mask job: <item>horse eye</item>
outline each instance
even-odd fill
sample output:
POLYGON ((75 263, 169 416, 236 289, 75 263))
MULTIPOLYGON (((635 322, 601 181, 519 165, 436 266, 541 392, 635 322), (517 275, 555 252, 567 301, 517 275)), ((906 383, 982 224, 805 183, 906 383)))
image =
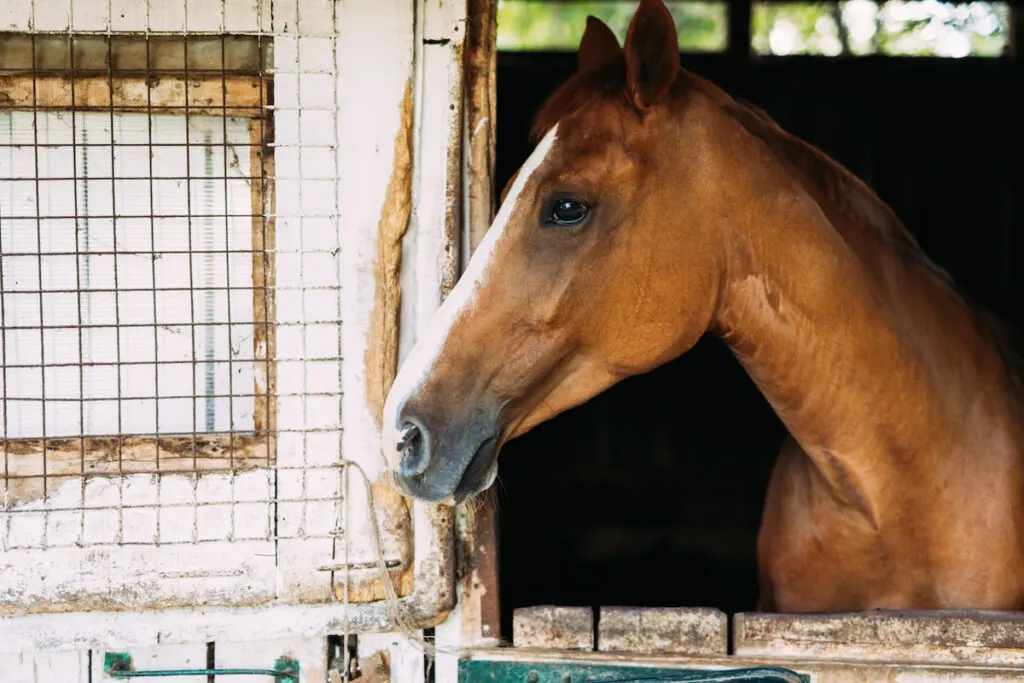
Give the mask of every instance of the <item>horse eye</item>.
POLYGON ((567 226, 577 224, 583 221, 589 214, 590 208, 587 204, 573 199, 561 199, 556 201, 552 207, 548 221, 550 224, 567 226))

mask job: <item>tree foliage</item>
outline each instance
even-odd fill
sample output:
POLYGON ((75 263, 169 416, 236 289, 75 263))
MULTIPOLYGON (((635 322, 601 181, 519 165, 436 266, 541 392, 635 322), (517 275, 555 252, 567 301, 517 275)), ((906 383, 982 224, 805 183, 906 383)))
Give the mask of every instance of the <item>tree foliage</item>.
POLYGON ((870 0, 849 0, 841 2, 804 3, 758 3, 754 5, 752 21, 752 46, 759 54, 817 54, 826 55, 855 54, 919 55, 953 57, 1002 55, 1008 44, 1009 6, 1005 3, 976 2, 956 4, 927 0, 890 0, 881 4, 870 0))
MULTIPOLYGON (((843 0, 839 2, 755 2, 752 9, 751 47, 758 54, 866 55, 870 54, 950 56, 1000 56, 1008 47, 1009 5, 1004 2, 974 2, 957 4, 930 0, 843 0)), ((498 47, 502 50, 574 50, 578 46, 588 14, 604 20, 622 41, 636 6, 635 0, 498 0, 498 47)), ((685 52, 710 52, 726 50, 728 37, 728 3, 700 0, 672 0, 665 2, 676 20, 680 49, 685 52)))
MULTIPOLYGON (((499 0, 498 13, 498 47, 502 50, 573 50, 578 47, 588 14, 605 21, 622 42, 637 5, 635 0, 626 1, 610 0, 585 2, 540 0, 499 0)), ((725 2, 677 1, 666 3, 676 22, 681 50, 687 51, 720 51, 725 49, 727 37, 727 7, 725 2)))

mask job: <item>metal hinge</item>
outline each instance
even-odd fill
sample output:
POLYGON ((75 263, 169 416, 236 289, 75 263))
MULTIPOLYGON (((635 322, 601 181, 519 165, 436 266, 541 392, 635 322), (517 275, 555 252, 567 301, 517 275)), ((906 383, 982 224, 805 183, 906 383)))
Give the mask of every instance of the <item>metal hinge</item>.
POLYGON ((239 668, 140 670, 134 670, 130 653, 104 653, 104 674, 115 679, 148 678, 190 676, 228 676, 237 675, 268 676, 280 683, 299 683, 299 663, 291 658, 283 657, 276 660, 273 669, 239 668))

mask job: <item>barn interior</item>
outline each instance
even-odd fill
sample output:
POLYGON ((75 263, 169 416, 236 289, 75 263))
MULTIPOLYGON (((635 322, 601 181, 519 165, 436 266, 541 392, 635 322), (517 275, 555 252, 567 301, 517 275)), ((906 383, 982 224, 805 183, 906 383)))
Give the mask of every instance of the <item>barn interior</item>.
MULTIPOLYGON (((943 4, 938 2, 853 0, 836 3, 669 2, 678 23, 682 66, 764 109, 785 129, 815 145, 867 182, 896 212, 934 262, 947 270, 971 299, 1023 330, 1024 188, 1019 98, 1023 73, 1015 42, 1022 26, 1020 9, 1004 3, 943 4)), ((506 445, 501 457, 498 499, 502 632, 510 638, 513 609, 530 605, 715 606, 730 613, 754 609, 757 599, 755 544, 766 485, 785 428, 722 343, 706 337, 688 354, 648 374, 632 378, 506 445)), ((575 48, 587 13, 606 18, 622 41, 635 1, 501 0, 498 12, 497 186, 502 187, 532 150, 526 135, 536 108, 575 68, 575 48)))

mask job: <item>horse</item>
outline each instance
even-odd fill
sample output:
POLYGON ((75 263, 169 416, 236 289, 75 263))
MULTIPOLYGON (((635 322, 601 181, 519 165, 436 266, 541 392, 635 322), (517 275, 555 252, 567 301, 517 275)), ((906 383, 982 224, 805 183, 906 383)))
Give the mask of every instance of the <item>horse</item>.
POLYGON ((640 0, 622 46, 607 25, 590 16, 577 53, 577 72, 548 98, 535 116, 532 153, 506 187, 492 225, 462 276, 402 365, 384 403, 381 449, 396 487, 408 498, 458 505, 492 485, 501 445, 632 375, 646 373, 688 351, 705 332, 725 342, 786 427, 787 434, 770 477, 757 544, 759 611, 808 613, 887 609, 1017 609, 1024 605, 1024 397, 1005 336, 992 316, 967 300, 946 272, 933 264, 890 208, 854 175, 815 147, 782 130, 764 111, 734 98, 681 66, 674 21, 661 0, 640 0))

